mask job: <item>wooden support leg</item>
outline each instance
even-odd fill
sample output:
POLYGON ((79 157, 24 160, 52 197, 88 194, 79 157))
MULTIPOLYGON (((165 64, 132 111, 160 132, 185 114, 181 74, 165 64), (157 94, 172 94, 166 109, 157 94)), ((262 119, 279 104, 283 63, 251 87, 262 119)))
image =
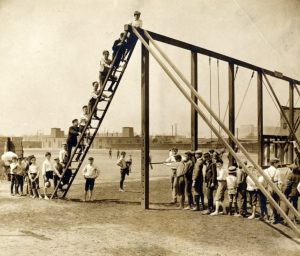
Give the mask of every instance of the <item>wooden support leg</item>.
POLYGON ((141 75, 142 73, 141 82, 141 121, 142 119, 141 128, 142 143, 141 148, 141 170, 142 196, 142 200, 141 204, 143 209, 149 209, 149 153, 150 155, 149 148, 149 53, 147 49, 142 45, 142 58, 141 75))
MULTIPOLYGON (((191 146, 192 144, 191 150, 194 151, 198 149, 198 114, 196 110, 195 110, 193 106, 191 106, 191 146)), ((191 52, 191 83, 194 89, 197 91, 198 87, 198 78, 197 65, 197 53, 193 52, 191 52)), ((192 95, 193 100, 197 105, 197 97, 192 95)))
MULTIPOLYGON (((235 95, 234 76, 234 65, 233 63, 229 63, 228 71, 229 93, 229 129, 230 131, 234 136, 235 132, 235 95)), ((229 144, 233 149, 235 145, 233 141, 233 140, 229 139, 229 144)), ((232 165, 233 161, 233 159, 231 155, 229 157, 229 165, 232 165)))

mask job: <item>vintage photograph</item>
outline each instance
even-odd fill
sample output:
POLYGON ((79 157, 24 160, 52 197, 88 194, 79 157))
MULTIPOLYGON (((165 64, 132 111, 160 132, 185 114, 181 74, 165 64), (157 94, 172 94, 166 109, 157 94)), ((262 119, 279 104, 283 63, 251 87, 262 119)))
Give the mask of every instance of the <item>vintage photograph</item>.
POLYGON ((1 100, 0 123, 0 256, 95 255, 106 256, 171 256, 175 255, 224 256, 300 256, 300 213, 298 204, 300 186, 300 0, 294 0, 64 0, 0 0, 0 96, 1 100))

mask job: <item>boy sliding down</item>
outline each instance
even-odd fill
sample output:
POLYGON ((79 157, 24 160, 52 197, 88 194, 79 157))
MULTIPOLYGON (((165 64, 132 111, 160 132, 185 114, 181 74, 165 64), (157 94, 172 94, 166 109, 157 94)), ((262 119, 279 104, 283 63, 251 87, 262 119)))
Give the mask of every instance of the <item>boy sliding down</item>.
POLYGON ((84 167, 83 171, 83 175, 86 180, 85 187, 85 192, 83 201, 86 201, 86 198, 89 190, 89 200, 92 201, 93 201, 92 196, 95 180, 99 175, 100 173, 96 166, 94 166, 93 161, 94 163, 94 159, 93 157, 89 157, 88 159, 89 163, 84 167))

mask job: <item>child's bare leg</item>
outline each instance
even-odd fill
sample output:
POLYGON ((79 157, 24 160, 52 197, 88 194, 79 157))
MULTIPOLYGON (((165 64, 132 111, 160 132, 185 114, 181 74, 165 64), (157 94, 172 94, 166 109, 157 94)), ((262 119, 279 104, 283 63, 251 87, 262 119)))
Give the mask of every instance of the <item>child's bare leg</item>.
POLYGON ((93 192, 94 191, 90 190, 90 201, 93 201, 93 192))

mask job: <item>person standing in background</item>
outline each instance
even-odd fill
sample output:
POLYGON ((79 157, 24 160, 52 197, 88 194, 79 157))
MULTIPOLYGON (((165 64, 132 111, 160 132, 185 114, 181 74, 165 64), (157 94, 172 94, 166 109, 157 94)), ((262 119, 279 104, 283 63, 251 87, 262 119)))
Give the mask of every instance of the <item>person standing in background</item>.
POLYGON ((194 165, 193 176, 193 182, 192 186, 194 190, 194 194, 195 208, 192 210, 197 211, 201 210, 200 209, 200 199, 201 201, 201 207, 204 211, 204 202, 203 183, 203 171, 204 161, 202 157, 202 155, 203 155, 201 150, 197 150, 195 153, 195 155, 196 161, 194 165))

